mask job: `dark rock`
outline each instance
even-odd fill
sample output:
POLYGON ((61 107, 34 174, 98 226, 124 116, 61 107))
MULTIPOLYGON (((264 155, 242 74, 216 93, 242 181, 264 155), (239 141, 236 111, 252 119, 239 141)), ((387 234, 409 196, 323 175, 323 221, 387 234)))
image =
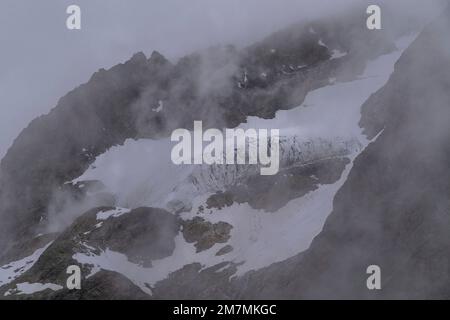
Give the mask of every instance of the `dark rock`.
POLYGON ((233 249, 234 248, 230 245, 227 245, 225 246, 219 250, 216 254, 216 256, 219 256, 224 255, 232 251, 233 249))
MULTIPOLYGON (((97 157, 112 146, 121 144, 128 138, 156 138, 166 136, 175 128, 191 128, 194 120, 203 120, 205 127, 234 127, 245 121, 248 115, 272 118, 277 110, 290 108, 300 105, 308 92, 329 84, 329 77, 352 79, 362 71, 367 57, 360 53, 351 62, 344 59, 329 60, 331 50, 337 48, 350 52, 357 49, 349 47, 344 38, 332 42, 326 35, 326 29, 351 30, 360 46, 366 48, 371 57, 384 53, 390 49, 393 41, 381 35, 368 43, 364 23, 359 27, 347 22, 352 20, 343 19, 341 23, 329 26, 323 22, 317 22, 318 30, 316 35, 308 32, 309 24, 294 25, 247 48, 239 50, 231 46, 213 48, 184 57, 175 65, 155 51, 148 60, 143 53, 138 53, 125 63, 95 73, 89 82, 78 87, 59 100, 58 105, 48 114, 33 120, 27 128, 22 131, 0 164, 0 217, 3 221, 0 227, 0 249, 34 236, 42 216, 46 215, 55 192, 65 183, 81 175, 97 157), (152 110, 159 100, 164 101, 164 110, 158 114, 152 110), (241 88, 237 85, 245 72, 248 76, 248 82, 241 88), (319 36, 328 42, 326 47, 318 44, 319 36), (306 64, 308 68, 298 68, 299 64, 306 64), (268 75, 261 79, 262 72, 268 75)), ((111 199, 105 199, 107 204, 112 203, 111 199)))
POLYGON ((206 202, 207 206, 207 209, 210 209, 215 208, 220 210, 222 208, 231 206, 233 203, 233 196, 231 193, 227 192, 217 192, 216 194, 212 195, 208 198, 206 202))
POLYGON ((230 233, 232 226, 225 222, 220 222, 213 224, 199 217, 196 217, 191 220, 183 221, 183 235, 185 239, 188 243, 194 243, 198 253, 199 252, 209 249, 217 243, 224 243, 228 241, 230 237, 230 233))
POLYGON ((337 158, 318 161, 303 166, 290 168, 286 170, 282 170, 275 175, 271 176, 265 176, 257 175, 250 177, 247 181, 229 190, 230 197, 235 201, 239 203, 248 203, 253 209, 263 209, 270 212, 274 212, 281 208, 293 199, 301 197, 310 192, 315 190, 321 185, 328 184, 332 184, 339 180, 346 166, 349 162, 348 158, 337 158))
POLYGON ((172 200, 167 203, 167 207, 169 211, 175 214, 179 214, 183 212, 187 212, 191 211, 192 207, 192 205, 191 203, 187 203, 180 200, 172 200))
POLYGON ((396 65, 394 74, 384 88, 367 101, 364 112, 374 114, 372 108, 384 106, 376 125, 366 121, 371 136, 383 130, 381 134, 356 160, 348 179, 335 198, 333 211, 329 217, 322 232, 314 240, 310 248, 286 270, 282 267, 258 272, 242 294, 247 298, 266 298, 387 299, 448 299, 450 282, 450 198, 450 133, 447 122, 450 117, 450 46, 442 37, 450 27, 450 10, 447 10, 436 22, 430 25, 406 51, 396 65), (366 286, 366 268, 373 264, 380 266, 382 274, 382 290, 368 290, 366 286), (255 286, 264 279, 272 284, 268 287, 255 290, 255 286))
POLYGON ((44 291, 35 293, 31 295, 11 295, 6 297, 6 299, 17 300, 95 300, 122 300, 127 299, 142 300, 146 300, 150 298, 150 296, 143 292, 140 288, 133 284, 130 280, 118 273, 109 271, 102 270, 88 278, 83 280, 81 290, 70 290, 66 288, 57 291, 53 291, 48 289, 44 291))
MULTIPOLYGON (((99 254, 107 249, 125 254, 130 261, 149 267, 152 260, 164 258, 172 254, 175 247, 174 237, 178 234, 180 225, 178 219, 171 214, 161 209, 147 208, 138 208, 117 217, 111 217, 105 220, 97 221, 97 213, 115 209, 104 207, 90 210, 81 216, 52 243, 30 269, 10 284, 0 288, 0 296, 17 284, 25 282, 34 283, 53 283, 65 287, 67 277, 66 270, 69 265, 80 265, 72 256, 77 253, 99 254)), ((95 286, 94 280, 107 281, 109 277, 117 278, 123 283, 123 277, 106 273, 106 279, 102 276, 88 280, 95 286)), ((81 266, 83 280, 91 273, 92 266, 85 265, 81 266)), ((107 296, 120 296, 120 294, 111 292, 105 293, 106 287, 101 290, 107 296)), ((76 298, 77 294, 68 293, 68 298, 76 298)), ((78 296, 88 296, 88 292, 82 291, 78 296)), ((116 284, 110 283, 110 291, 116 284)), ((62 297, 62 293, 57 293, 58 297, 62 297)), ((123 284, 129 286, 128 281, 123 284)), ((133 286, 128 289, 135 290, 133 286)), ((106 286, 106 282, 101 286, 106 286)))

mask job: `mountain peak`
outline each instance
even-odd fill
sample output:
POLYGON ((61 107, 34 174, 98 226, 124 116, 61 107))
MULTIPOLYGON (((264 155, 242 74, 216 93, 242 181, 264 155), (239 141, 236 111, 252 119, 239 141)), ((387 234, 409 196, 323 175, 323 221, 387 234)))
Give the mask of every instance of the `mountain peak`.
POLYGON ((149 59, 149 62, 160 65, 167 63, 168 61, 162 54, 155 50, 156 51, 153 51, 149 59))
POLYGON ((130 62, 135 63, 139 63, 146 62, 147 58, 143 52, 138 52, 134 54, 129 61, 130 62))

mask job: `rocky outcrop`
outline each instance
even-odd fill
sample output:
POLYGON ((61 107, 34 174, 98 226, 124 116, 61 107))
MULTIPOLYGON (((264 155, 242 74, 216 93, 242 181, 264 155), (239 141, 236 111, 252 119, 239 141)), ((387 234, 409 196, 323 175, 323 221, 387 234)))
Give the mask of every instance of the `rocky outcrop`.
POLYGON ((199 217, 195 217, 191 220, 183 221, 183 235, 185 239, 188 243, 194 243, 198 253, 199 252, 210 248, 217 243, 226 243, 230 237, 230 233, 232 226, 225 222, 220 222, 213 224, 199 217))
POLYGON ((370 137, 379 136, 357 158, 347 180, 334 199, 334 208, 321 233, 316 237, 308 250, 289 259, 237 278, 229 279, 234 267, 221 267, 221 273, 211 280, 216 270, 202 270, 194 265, 186 266, 185 270, 174 273, 155 288, 156 296, 165 298, 274 299, 448 299, 450 295, 450 214, 450 146, 450 133, 447 122, 450 117, 450 46, 443 38, 450 26, 450 13, 448 9, 436 22, 427 27, 400 59, 391 78, 385 87, 371 97, 364 106, 362 123, 370 137), (368 276, 366 272, 368 265, 378 265, 381 269, 381 290, 369 290, 365 284, 368 276), (379 113, 374 122, 369 121, 375 112, 379 113), (173 287, 174 282, 178 284, 176 292, 173 287))
POLYGON ((346 166, 351 161, 344 157, 337 157, 333 159, 316 161, 284 170, 273 176, 260 176, 256 175, 249 178, 246 184, 241 184, 231 189, 230 193, 233 195, 233 199, 238 203, 248 203, 252 208, 265 210, 271 212, 275 212, 286 205, 290 200, 302 197, 308 193, 318 189, 320 185, 332 184, 339 180, 346 166))
MULTIPOLYGON (((277 110, 300 106, 308 92, 330 84, 330 77, 344 81, 354 79, 364 68, 366 61, 394 49, 392 40, 381 32, 369 38, 364 24, 344 20, 295 25, 245 49, 238 50, 230 46, 211 49, 184 57, 174 65, 155 51, 149 59, 141 52, 123 64, 95 73, 89 81, 62 98, 50 113, 35 120, 21 133, 0 164, 0 240, 1 262, 6 263, 28 257, 36 248, 48 245, 30 269, 0 288, 0 298, 91 299, 210 298, 440 298, 449 296, 449 205, 450 179, 448 167, 450 160, 449 138, 445 122, 450 112, 448 68, 450 49, 440 38, 448 26, 448 14, 426 30, 401 58, 389 83, 365 104, 361 124, 369 138, 379 137, 357 159, 347 181, 335 198, 333 211, 323 231, 308 250, 287 260, 231 280, 237 269, 237 263, 226 261, 205 269, 200 263, 189 263, 154 285, 137 283, 121 274, 94 263, 77 261, 78 256, 99 258, 110 250, 134 266, 150 269, 153 262, 172 256, 179 235, 201 253, 220 243, 214 256, 222 257, 237 249, 227 244, 233 226, 225 222, 211 223, 198 216, 184 222, 179 216, 193 207, 175 199, 170 202, 171 213, 157 208, 117 209, 113 195, 101 192, 103 187, 96 181, 66 184, 83 173, 99 154, 129 138, 156 138, 166 136, 173 128, 184 127, 190 129, 194 120, 203 120, 206 127, 233 127, 245 121, 248 115, 271 119, 277 110), (36 234, 49 224, 49 207, 56 213, 60 206, 54 194, 69 194, 69 198, 80 201, 94 189, 99 195, 95 207, 80 216, 61 232, 43 236, 36 234), (73 264, 82 265, 83 289, 78 292, 65 290, 66 267, 73 264), (381 265, 383 275, 383 290, 378 292, 366 290, 366 270, 369 264, 381 265), (46 289, 27 295, 19 291, 22 284, 42 284, 46 289), (352 34, 352 42, 342 35, 352 34)), ((321 148, 308 147, 296 141, 282 140, 283 170, 273 177, 248 176, 243 180, 235 180, 237 168, 201 168, 188 178, 197 189, 221 186, 224 190, 209 197, 204 210, 221 209, 235 203, 249 203, 253 208, 275 211, 290 201, 327 184, 337 182, 348 162, 349 149, 361 147, 356 141, 341 141, 338 151, 328 141, 320 140, 321 148)))
MULTIPOLYGON (((133 210, 119 210, 115 208, 102 207, 90 210, 79 217, 74 223, 55 239, 29 270, 6 286, 1 287, 0 296, 4 297, 7 291, 13 293, 5 296, 11 298, 27 298, 27 295, 13 294, 16 286, 21 283, 49 283, 59 285, 64 289, 67 277, 66 270, 69 265, 80 265, 74 256, 78 254, 96 255, 109 250, 125 255, 129 261, 144 266, 151 266, 151 261, 163 258, 171 255, 175 247, 174 239, 180 228, 180 221, 173 215, 161 209, 147 208, 140 208, 133 210)), ((136 287, 127 284, 121 275, 106 272, 96 275, 95 266, 88 264, 82 264, 82 271, 83 279, 94 285, 96 279, 107 284, 108 278, 119 279, 121 283, 130 287, 136 287)), ((47 290, 44 296, 50 298, 49 293, 60 295, 62 293, 47 290)), ((85 296, 89 293, 84 291, 74 295, 76 296, 85 296)), ((44 293, 38 292, 34 297, 39 297, 44 293)), ((139 293, 139 289, 132 292, 139 293)), ((68 299, 72 294, 68 292, 68 299)))

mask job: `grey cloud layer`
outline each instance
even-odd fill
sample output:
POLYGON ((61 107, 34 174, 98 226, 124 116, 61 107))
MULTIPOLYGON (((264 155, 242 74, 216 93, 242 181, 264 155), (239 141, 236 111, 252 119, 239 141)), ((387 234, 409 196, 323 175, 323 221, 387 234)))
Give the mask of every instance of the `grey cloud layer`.
MULTIPOLYGON (((2 47, 0 54, 0 158, 5 153, 15 137, 34 117, 47 112, 56 105, 57 99, 76 86, 88 80, 92 73, 102 67, 106 68, 128 59, 134 52, 142 51, 148 54, 157 49, 170 58, 174 59, 194 50, 220 43, 233 43, 242 46, 293 22, 346 9, 350 5, 360 2, 355 0, 192 0, 132 0, 128 1, 112 0, 89 0, 67 1, 43 0, 39 1, 5 0, 1 3, 0 18, 0 40, 2 47), (65 8, 74 2, 82 7, 82 31, 68 31, 65 27, 65 8)), ((404 11, 412 10, 416 14, 420 14, 421 10, 430 10, 430 1, 418 1, 397 0, 393 3, 404 11)))

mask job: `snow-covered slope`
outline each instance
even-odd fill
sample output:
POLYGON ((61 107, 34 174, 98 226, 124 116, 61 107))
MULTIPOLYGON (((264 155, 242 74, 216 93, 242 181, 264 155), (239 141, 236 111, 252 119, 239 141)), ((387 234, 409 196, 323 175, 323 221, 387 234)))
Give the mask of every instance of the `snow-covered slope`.
POLYGON ((11 282, 17 278, 31 268, 41 255, 48 247, 51 243, 51 242, 43 247, 38 249, 29 256, 26 257, 19 260, 10 262, 5 265, 0 266, 0 287, 11 282))
POLYGON ((252 117, 241 128, 279 128, 282 137, 281 148, 281 175, 291 167, 304 166, 326 159, 347 157, 350 161, 339 174, 340 178, 332 184, 322 184, 305 195, 289 201, 281 208, 274 212, 254 208, 248 204, 235 202, 223 208, 207 207, 208 198, 218 191, 227 191, 230 187, 245 182, 247 178, 259 174, 254 166, 175 166, 170 159, 171 143, 167 140, 129 140, 122 146, 114 147, 96 159, 95 163, 81 176, 73 182, 79 183, 86 180, 99 180, 106 186, 107 190, 115 195, 119 206, 132 208, 142 206, 150 206, 171 209, 170 202, 181 201, 184 205, 178 214, 185 222, 200 216, 205 221, 213 223, 225 222, 233 226, 227 243, 216 243, 206 250, 198 251, 193 243, 188 243, 181 232, 176 236, 174 253, 166 258, 153 261, 151 267, 138 266, 127 260, 126 256, 107 249, 99 254, 91 253, 78 253, 74 257, 78 262, 95 266, 96 270, 104 269, 122 273, 147 293, 151 293, 150 288, 173 272, 191 263, 200 263, 204 269, 224 262, 236 268, 235 276, 265 267, 293 256, 308 248, 312 240, 322 229, 325 219, 332 210, 334 196, 345 181, 354 159, 369 142, 364 138, 358 125, 361 104, 385 84, 393 70, 395 62, 414 37, 407 37, 398 42, 398 50, 371 61, 358 79, 348 82, 337 82, 330 78, 330 85, 309 93, 303 105, 288 111, 278 111, 275 118, 268 120, 252 117), (233 249, 222 255, 216 253, 226 245, 233 249))

